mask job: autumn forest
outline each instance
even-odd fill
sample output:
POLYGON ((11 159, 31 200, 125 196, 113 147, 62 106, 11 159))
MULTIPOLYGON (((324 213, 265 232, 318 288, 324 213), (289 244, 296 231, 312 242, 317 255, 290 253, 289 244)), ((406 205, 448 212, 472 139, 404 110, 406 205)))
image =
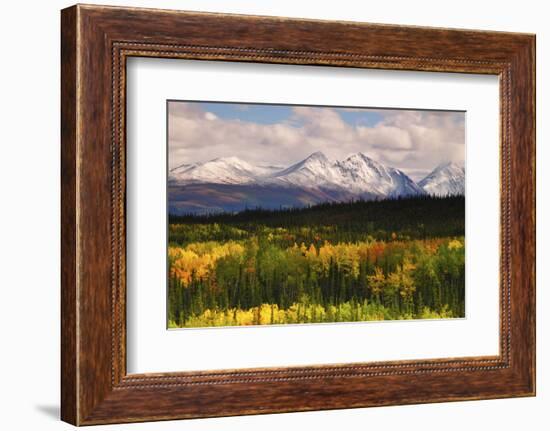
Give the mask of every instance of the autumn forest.
POLYGON ((168 324, 169 328, 368 321, 377 320, 452 318, 463 317, 465 312, 464 196, 439 197, 417 197, 345 203, 327 203, 305 208, 272 210, 253 209, 240 212, 209 215, 169 216, 168 272, 168 324))

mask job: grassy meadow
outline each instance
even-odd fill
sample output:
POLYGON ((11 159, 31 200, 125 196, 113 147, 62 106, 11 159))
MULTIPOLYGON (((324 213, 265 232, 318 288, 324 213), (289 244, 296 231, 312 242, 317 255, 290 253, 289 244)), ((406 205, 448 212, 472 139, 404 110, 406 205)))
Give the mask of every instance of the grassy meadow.
POLYGON ((464 316, 465 277, 464 230, 464 197, 424 197, 345 203, 328 203, 306 208, 271 211, 258 209, 232 214, 170 216, 168 257, 169 271, 168 300, 168 324, 170 328, 367 321, 377 320, 455 318, 464 316))

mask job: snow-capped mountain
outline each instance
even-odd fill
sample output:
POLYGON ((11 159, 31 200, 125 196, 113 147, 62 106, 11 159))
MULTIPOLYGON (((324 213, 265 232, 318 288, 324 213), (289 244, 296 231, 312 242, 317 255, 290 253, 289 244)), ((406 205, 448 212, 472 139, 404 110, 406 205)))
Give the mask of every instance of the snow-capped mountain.
POLYGON ((254 166, 243 160, 236 157, 221 157, 203 163, 187 164, 181 165, 171 170, 169 174, 169 179, 182 184, 197 183, 228 184, 247 184, 255 182, 257 178, 267 175, 274 170, 267 167, 254 166))
POLYGON ((341 161, 330 160, 322 152, 315 152, 308 157, 286 168, 272 165, 261 166, 253 165, 236 157, 217 158, 203 163, 185 164, 169 170, 169 195, 170 209, 172 213, 235 211, 253 207, 272 208, 291 207, 311 205, 323 202, 342 202, 358 199, 374 199, 432 194, 437 195, 455 195, 464 193, 464 168, 451 163, 439 166, 418 184, 400 170, 384 165, 370 158, 363 153, 354 154, 341 161))
POLYGON ((285 169, 279 169, 275 167, 255 166, 236 157, 219 158, 203 163, 181 165, 170 171, 170 179, 174 182, 180 184, 192 184, 201 183, 205 184, 264 185, 313 189, 344 190, 359 197, 363 195, 387 197, 424 194, 423 190, 403 172, 375 161, 362 153, 355 154, 342 161, 331 161, 321 152, 315 152, 305 159, 285 169))
POLYGON ((334 161, 330 161, 322 152, 315 152, 305 159, 285 169, 275 173, 263 179, 265 183, 271 183, 290 186, 298 186, 312 188, 326 187, 329 188, 336 188, 340 186, 342 181, 341 173, 334 161))
POLYGON ((338 163, 344 179, 343 186, 348 189, 356 193, 369 193, 380 196, 390 197, 420 195, 424 194, 424 191, 411 179, 403 172, 392 167, 388 167, 370 158, 362 153, 357 153, 338 163))
POLYGON ((454 163, 448 162, 438 166, 427 176, 418 183, 426 193, 437 196, 458 195, 464 195, 465 191, 465 171, 464 167, 454 163))

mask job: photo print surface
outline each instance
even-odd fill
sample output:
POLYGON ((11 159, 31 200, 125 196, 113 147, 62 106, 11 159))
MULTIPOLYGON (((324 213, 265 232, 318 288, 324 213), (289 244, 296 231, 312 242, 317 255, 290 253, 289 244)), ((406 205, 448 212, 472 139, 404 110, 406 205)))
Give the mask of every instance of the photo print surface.
POLYGON ((168 185, 167 189, 168 235, 167 327, 180 328, 327 323, 419 319, 463 318, 465 314, 465 112, 419 110, 261 104, 169 100, 167 104, 168 185))

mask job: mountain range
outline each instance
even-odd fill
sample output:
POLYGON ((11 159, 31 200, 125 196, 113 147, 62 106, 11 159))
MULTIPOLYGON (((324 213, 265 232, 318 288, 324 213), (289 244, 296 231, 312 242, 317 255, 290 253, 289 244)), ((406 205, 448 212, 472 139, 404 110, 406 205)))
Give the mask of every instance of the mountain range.
POLYGON ((363 153, 354 154, 341 161, 330 160, 321 152, 316 152, 291 166, 254 165, 236 157, 221 157, 202 163, 184 164, 171 169, 168 176, 169 210, 171 214, 233 212, 259 207, 273 209, 312 205, 323 202, 340 202, 361 199, 366 200, 425 195, 464 195, 465 168, 454 163, 440 164, 428 175, 417 183, 400 170, 377 162, 363 153))

